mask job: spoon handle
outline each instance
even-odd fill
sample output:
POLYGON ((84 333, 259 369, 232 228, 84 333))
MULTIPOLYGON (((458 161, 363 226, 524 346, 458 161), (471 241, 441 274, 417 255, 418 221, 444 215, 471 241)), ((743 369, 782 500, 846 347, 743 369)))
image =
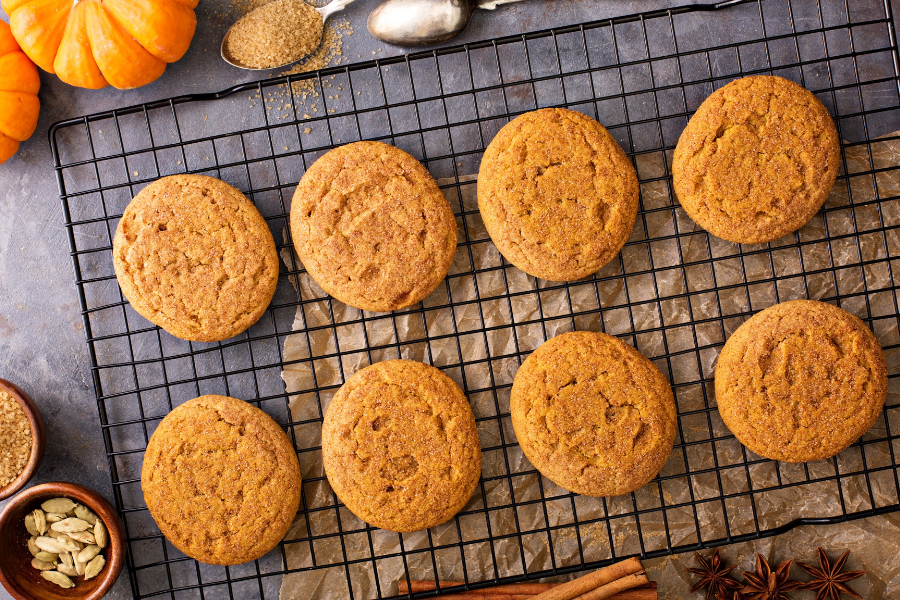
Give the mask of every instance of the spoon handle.
POLYGON ((331 16, 331 15, 340 11, 353 2, 355 0, 333 0, 325 6, 316 9, 321 13, 324 22, 331 16))
POLYGON ((505 4, 522 1, 523 0, 478 0, 477 4, 480 9, 492 10, 496 9, 499 5, 505 4))

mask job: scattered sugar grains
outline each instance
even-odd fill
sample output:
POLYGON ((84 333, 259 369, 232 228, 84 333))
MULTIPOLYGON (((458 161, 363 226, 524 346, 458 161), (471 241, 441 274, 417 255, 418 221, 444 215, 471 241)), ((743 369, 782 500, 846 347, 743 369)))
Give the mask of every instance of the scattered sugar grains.
POLYGON ((226 51, 234 61, 245 66, 257 68, 271 68, 291 63, 311 54, 317 49, 323 36, 324 21, 318 11, 302 0, 276 0, 259 7, 242 17, 232 28, 226 47, 226 51))
MULTIPOLYGON (((250 108, 254 108, 262 101, 272 120, 291 118, 306 111, 303 115, 304 120, 311 118, 310 113, 319 112, 314 100, 321 96, 317 79, 309 79, 301 81, 293 81, 289 88, 285 83, 266 90, 265 96, 261 98, 259 92, 248 97, 250 108)), ((339 18, 332 18, 324 28, 321 41, 312 54, 278 75, 285 76, 309 72, 340 64, 348 60, 343 54, 343 37, 353 35, 354 31, 348 20, 339 18)), ((231 0, 228 9, 231 15, 247 15, 257 9, 280 0, 231 0)), ((308 0, 311 6, 322 6, 327 4, 330 0, 308 0)), ((328 88, 333 77, 322 78, 324 86, 328 88)))
MULTIPOLYGON (((298 74, 322 69, 330 65, 336 65, 341 63, 343 59, 343 35, 353 35, 353 29, 349 22, 343 19, 332 20, 333 24, 325 28, 322 42, 316 52, 305 60, 279 75, 284 76, 298 74)), ((316 87, 316 79, 293 81, 291 85, 294 94, 299 100, 304 101, 310 96, 314 98, 319 97, 319 93, 316 87)))
POLYGON ((26 414, 14 397, 0 389, 0 488, 4 487, 13 481, 24 469, 30 456, 32 443, 31 428, 26 414))

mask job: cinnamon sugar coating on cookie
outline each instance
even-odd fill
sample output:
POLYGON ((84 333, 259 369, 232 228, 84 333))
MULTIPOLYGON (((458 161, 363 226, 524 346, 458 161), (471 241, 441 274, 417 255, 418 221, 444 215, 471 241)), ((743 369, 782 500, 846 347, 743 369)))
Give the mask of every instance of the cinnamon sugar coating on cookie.
POLYGON ((887 393, 887 369, 883 352, 873 333, 858 318, 835 306, 817 301, 797 300, 774 305, 749 319, 728 339, 719 357, 715 375, 715 390, 719 411, 726 425, 745 446, 762 457, 789 462, 807 462, 833 456, 853 443, 871 427, 881 412, 887 393))
POLYGON ((836 128, 826 108, 812 93, 789 80, 774 76, 753 76, 736 80, 711 94, 700 106, 681 135, 673 159, 673 185, 681 205, 692 219, 715 236, 732 242, 754 244, 772 241, 799 229, 819 210, 833 187, 839 167, 840 151, 836 128))
POLYGON ((558 336, 542 344, 522 365, 516 375, 511 396, 511 418, 518 440, 526 456, 541 473, 567 490, 590 496, 615 496, 636 490, 658 474, 672 450, 676 431, 676 410, 671 389, 661 372, 644 356, 617 338, 596 332, 573 332, 558 336))
POLYGON ((570 281, 584 278, 599 270, 616 256, 631 234, 638 209, 638 181, 633 165, 617 143, 601 124, 579 112, 557 108, 546 108, 521 115, 502 128, 486 149, 480 168, 477 190, 480 213, 490 237, 503 256, 518 268, 533 276, 553 281, 570 281))
POLYGON ((117 279, 123 293, 138 313, 175 336, 185 340, 211 342, 234 337, 258 321, 270 303, 276 289, 279 270, 278 258, 272 234, 259 211, 239 190, 218 179, 197 175, 176 175, 162 178, 146 186, 128 205, 118 225, 113 244, 113 260, 117 279))
POLYGON ((165 537, 184 553, 204 563, 219 565, 241 564, 263 556, 278 544, 286 534, 299 508, 301 489, 300 467, 294 448, 282 429, 264 412, 243 401, 225 396, 207 395, 189 401, 174 409, 159 425, 148 444, 142 468, 141 485, 147 507, 165 537))
POLYGON ((453 381, 436 368, 415 361, 392 360, 374 364, 354 374, 341 388, 329 405, 322 429, 322 451, 326 475, 334 491, 351 512, 371 525, 392 531, 407 532, 429 528, 449 520, 467 503, 477 485, 481 471, 481 451, 473 414, 465 395, 453 381))
POLYGON ((291 208, 291 232, 297 254, 312 278, 328 293, 348 305, 370 311, 383 312, 409 307, 427 297, 446 276, 456 251, 457 237, 456 221, 448 202, 429 173, 414 157, 395 147, 378 142, 365 141, 345 145, 330 151, 317 160, 303 176, 294 195, 291 208))

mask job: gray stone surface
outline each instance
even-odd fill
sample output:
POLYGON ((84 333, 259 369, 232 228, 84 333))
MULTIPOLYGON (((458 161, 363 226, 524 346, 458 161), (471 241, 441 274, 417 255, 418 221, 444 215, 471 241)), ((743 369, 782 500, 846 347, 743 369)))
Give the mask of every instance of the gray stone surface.
MULTIPOLYGON (((42 72, 41 115, 36 133, 11 160, 0 166, 0 375, 21 385, 39 404, 47 425, 47 456, 31 484, 54 480, 78 481, 111 496, 108 470, 100 430, 72 267, 47 137, 49 125, 61 119, 183 94, 217 91, 235 84, 264 78, 266 74, 238 71, 219 60, 218 49, 222 33, 233 20, 225 0, 202 0, 198 9, 199 27, 188 54, 154 83, 138 90, 121 91, 110 88, 97 91, 77 89, 63 84, 54 76, 42 72)), ((458 43, 683 4, 685 0, 530 0, 500 8, 492 13, 481 11, 458 43)), ((403 53, 370 37, 365 28, 366 15, 379 0, 359 0, 345 13, 356 33, 344 39, 345 53, 354 62, 371 58, 374 49, 379 57, 403 53)), ((131 597, 127 577, 122 577, 109 597, 117 599, 131 597)), ((872 527, 878 529, 882 520, 871 519, 872 527)), ((889 520, 883 520, 885 527, 895 527, 889 520)), ((0 600, 10 597, 0 589, 0 600)))

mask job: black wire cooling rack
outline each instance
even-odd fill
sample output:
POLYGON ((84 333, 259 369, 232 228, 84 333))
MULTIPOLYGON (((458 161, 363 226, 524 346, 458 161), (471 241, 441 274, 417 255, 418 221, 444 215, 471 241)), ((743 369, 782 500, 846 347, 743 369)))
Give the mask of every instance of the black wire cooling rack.
POLYGON ((897 48, 889 0, 757 0, 667 10, 396 57, 239 86, 217 94, 181 97, 60 122, 51 127, 50 138, 75 271, 116 505, 127 527, 130 580, 135 598, 274 598, 292 577, 294 594, 357 598, 395 596, 399 578, 462 580, 470 587, 570 573, 634 555, 652 557, 774 535, 802 523, 831 523, 900 510, 900 403, 896 397, 900 340, 894 267, 900 248, 900 121, 897 48), (401 356, 433 362, 464 387, 476 411, 485 464, 481 483, 469 505, 446 527, 403 536, 368 528, 338 504, 323 475, 317 435, 324 406, 351 371, 366 363, 401 356), (725 340, 749 315, 776 302, 806 297, 833 302, 861 317, 875 331, 888 356, 892 389, 882 417, 862 440, 834 459, 801 465, 778 464, 751 454, 737 443, 719 419, 712 391, 714 361, 725 340), (461 240, 449 279, 421 305, 392 314, 360 313, 324 296, 293 261, 287 229, 290 198, 304 169, 329 148, 358 139, 385 140, 419 157, 439 181, 456 213, 461 240), (814 91, 834 115, 842 142, 842 173, 824 209, 801 231, 768 245, 737 246, 709 236, 690 221, 673 198, 669 179, 671 154, 690 115, 708 94, 737 77, 754 73, 783 75, 814 91), (531 279, 501 259, 489 240, 478 215, 473 183, 483 148, 510 117, 543 106, 567 106, 603 122, 635 162, 641 185, 641 208, 633 235, 617 259, 589 280, 560 284, 531 279), (632 495, 604 500, 572 495, 543 479, 523 459, 510 426, 507 401, 515 368, 541 340, 570 329, 596 329, 617 335, 650 356, 672 382, 679 408, 679 438, 661 476, 632 495), (215 344, 183 343, 140 318, 121 296, 111 263, 111 239, 121 212, 141 187, 160 176, 188 172, 219 176, 247 193, 267 218, 285 261, 274 302, 258 324, 236 338, 215 344), (249 400, 275 417, 295 440, 305 475, 302 511, 284 543, 259 561, 228 568, 197 564, 165 541, 145 509, 139 483, 142 453, 155 426, 174 406, 203 393, 221 393, 249 400), (297 374, 287 393, 281 371, 297 374))

